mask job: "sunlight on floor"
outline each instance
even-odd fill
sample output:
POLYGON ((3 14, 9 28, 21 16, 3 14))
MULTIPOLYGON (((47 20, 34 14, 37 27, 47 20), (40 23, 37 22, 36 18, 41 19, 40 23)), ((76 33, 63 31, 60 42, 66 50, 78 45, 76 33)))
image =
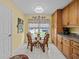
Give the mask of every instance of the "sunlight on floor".
POLYGON ((29 58, 30 59, 66 59, 64 55, 52 44, 49 44, 49 49, 46 48, 46 50, 44 54, 41 49, 42 48, 36 48, 35 46, 32 53, 28 48, 27 50, 27 45, 24 45, 15 52, 14 55, 21 54, 26 54, 29 58))

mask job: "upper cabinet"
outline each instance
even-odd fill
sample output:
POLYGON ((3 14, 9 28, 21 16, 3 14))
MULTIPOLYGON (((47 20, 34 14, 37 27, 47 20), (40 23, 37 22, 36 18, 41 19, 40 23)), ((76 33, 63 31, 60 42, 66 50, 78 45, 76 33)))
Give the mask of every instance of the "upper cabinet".
POLYGON ((63 25, 66 26, 79 26, 79 0, 75 0, 73 1, 66 7, 62 10, 62 15, 63 25))
POLYGON ((78 13, 77 11, 78 15, 78 26, 79 24, 79 0, 78 1, 78 13))
POLYGON ((77 4, 77 0, 73 1, 69 6, 69 25, 72 26, 77 26, 79 24, 77 22, 78 18, 76 17, 78 17, 77 13, 78 15, 77 11, 78 9, 77 4))
POLYGON ((63 25, 65 26, 69 25, 69 7, 65 7, 62 11, 62 17, 63 25))

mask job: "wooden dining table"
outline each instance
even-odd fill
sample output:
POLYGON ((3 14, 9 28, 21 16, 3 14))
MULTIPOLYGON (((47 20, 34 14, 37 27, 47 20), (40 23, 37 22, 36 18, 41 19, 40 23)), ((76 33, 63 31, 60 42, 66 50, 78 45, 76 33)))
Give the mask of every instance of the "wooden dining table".
POLYGON ((44 43, 43 42, 42 38, 41 40, 33 40, 34 43, 35 41, 35 47, 39 48, 40 47, 40 43, 44 43))

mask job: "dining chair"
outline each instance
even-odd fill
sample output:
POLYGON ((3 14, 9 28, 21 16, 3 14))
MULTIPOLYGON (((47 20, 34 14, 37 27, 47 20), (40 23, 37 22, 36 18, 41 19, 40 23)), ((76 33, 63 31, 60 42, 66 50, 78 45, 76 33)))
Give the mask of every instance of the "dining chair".
POLYGON ((27 38, 28 40, 27 49, 30 45, 30 50, 32 51, 33 50, 34 42, 32 42, 32 38, 30 34, 31 33, 27 33, 27 38))
POLYGON ((48 44, 49 34, 45 34, 47 35, 45 36, 42 44, 40 41, 40 46, 42 49, 44 53, 45 51, 45 47, 46 45, 48 49, 48 44))

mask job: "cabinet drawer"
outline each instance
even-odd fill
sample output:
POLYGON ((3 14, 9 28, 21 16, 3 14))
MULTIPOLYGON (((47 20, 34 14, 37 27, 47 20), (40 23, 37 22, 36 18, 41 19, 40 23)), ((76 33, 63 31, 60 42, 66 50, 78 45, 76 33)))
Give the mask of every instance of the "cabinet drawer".
POLYGON ((67 38, 63 38, 63 44, 66 45, 70 46, 70 40, 67 38))
POLYGON ((58 41, 61 42, 63 38, 61 37, 63 36, 58 35, 58 41))
POLYGON ((58 42, 62 42, 62 39, 58 38, 58 42))
POLYGON ((79 49, 79 43, 73 41, 72 44, 72 46, 78 49, 79 49))

